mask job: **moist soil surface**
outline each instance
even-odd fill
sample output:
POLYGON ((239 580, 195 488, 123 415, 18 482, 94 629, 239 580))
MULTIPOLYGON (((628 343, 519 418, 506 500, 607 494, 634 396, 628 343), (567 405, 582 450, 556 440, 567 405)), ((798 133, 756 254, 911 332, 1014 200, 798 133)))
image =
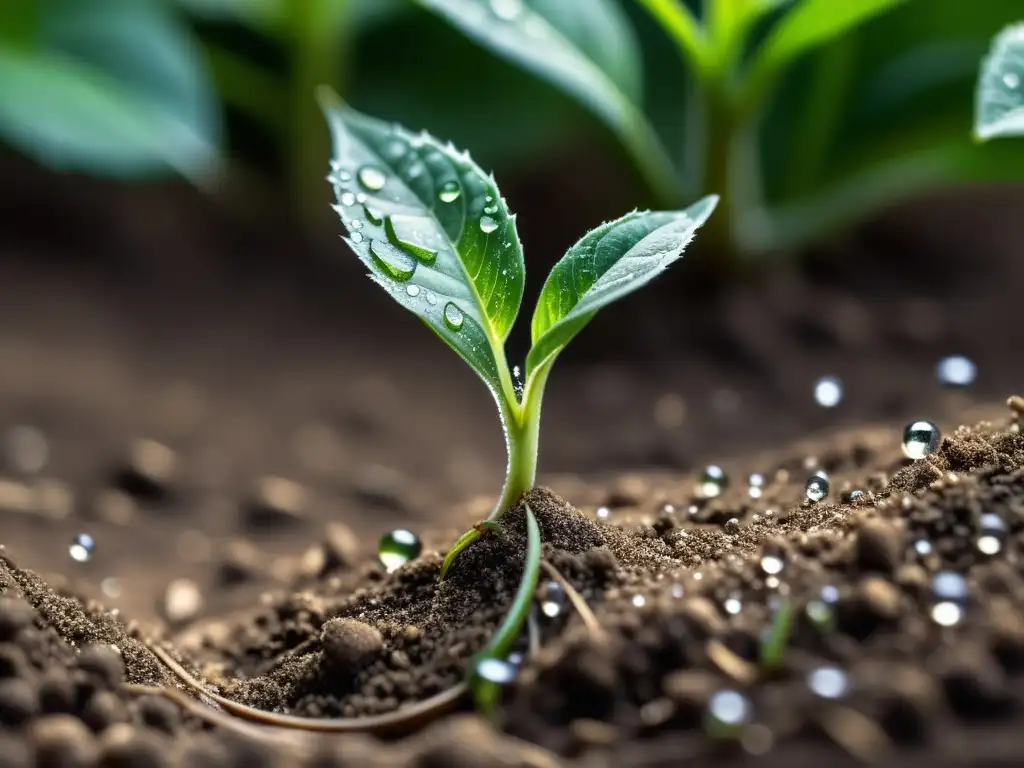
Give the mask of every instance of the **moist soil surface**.
POLYGON ((524 505, 505 515, 501 535, 488 534, 461 555, 443 582, 438 579, 442 554, 429 550, 388 574, 377 563, 339 558, 340 547, 306 555, 294 584, 264 596, 257 606, 170 633, 132 623, 62 589, 55 590, 4 554, 0 570, 0 765, 139 765, 592 765, 765 764, 858 764, 1011 765, 1018 758, 1024 717, 1024 584, 1019 563, 1024 541, 1024 399, 1016 398, 985 421, 948 432, 935 453, 913 462, 901 456, 899 432, 887 428, 855 429, 728 467, 726 486, 708 486, 703 476, 638 475, 584 512, 543 487, 524 497, 540 524, 544 558, 585 601, 592 615, 582 616, 557 582, 543 574, 532 620, 537 631, 520 645, 518 679, 505 687, 492 727, 462 701, 424 727, 391 729, 385 742, 360 734, 319 734, 234 720, 208 700, 183 697, 181 681, 150 649, 159 647, 226 698, 271 713, 345 721, 403 711, 462 682, 465 666, 499 624, 521 577, 525 546, 524 505), (829 495, 814 503, 807 498, 804 481, 819 471, 829 478, 829 495), (744 479, 756 471, 765 481, 751 487, 744 479))
MULTIPOLYGON (((275 223, 257 231, 178 190, 114 187, 6 173, 13 182, 0 191, 0 546, 0 766, 337 765, 376 766, 777 764, 1016 765, 1021 749, 1021 445, 1003 400, 1024 381, 1020 196, 1003 192, 929 200, 845 236, 800 267, 767 262, 715 296, 690 288, 689 258, 643 295, 602 313, 561 359, 546 399, 540 489, 529 499, 545 537, 545 558, 585 597, 602 629, 595 635, 556 590, 538 593, 535 648, 523 641, 521 670, 502 698, 495 729, 459 698, 450 712, 407 733, 327 735, 273 728, 226 714, 184 685, 153 647, 231 701, 284 715, 317 719, 381 717, 452 689, 502 617, 522 570, 522 510, 508 513, 505 539, 485 538, 463 554, 447 580, 437 583, 441 555, 459 533, 491 511, 504 461, 493 404, 465 366, 364 280, 338 241, 302 245, 275 223), (899 449, 902 425, 921 416, 937 421, 946 437, 938 454, 908 466, 899 449), (379 535, 399 526, 421 535, 423 554, 390 575, 373 557, 379 535), (966 393, 936 387, 934 365, 953 352, 978 362, 979 378, 966 393), (792 614, 792 634, 777 669, 761 664, 762 634, 792 614), (811 383, 825 373, 843 378, 845 397, 833 410, 814 404, 811 383), (715 499, 698 499, 700 469, 713 461, 724 468, 731 484, 715 499), (966 577, 967 597, 936 601, 932 581, 947 570, 966 577), (805 481, 818 466, 830 472, 830 494, 818 504, 803 503, 805 481), (705 721, 711 702, 750 711, 741 728, 705 721), (752 499, 746 477, 756 471, 767 481, 752 499), (84 531, 97 545, 68 549, 84 531)), ((553 218, 566 190, 511 187, 507 199, 520 212, 533 297, 550 263, 588 227, 635 204, 611 199, 553 218)), ((511 357, 522 360, 524 339, 512 336, 511 357)), ((955 591, 960 582, 942 575, 937 587, 955 591)))

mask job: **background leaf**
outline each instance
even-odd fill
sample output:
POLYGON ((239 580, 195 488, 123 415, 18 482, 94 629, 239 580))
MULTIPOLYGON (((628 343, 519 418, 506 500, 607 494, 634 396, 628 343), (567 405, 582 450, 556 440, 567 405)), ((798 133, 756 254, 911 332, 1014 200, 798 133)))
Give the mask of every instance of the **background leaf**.
MULTIPOLYGON (((611 0, 430 0, 417 0, 424 6, 497 55, 529 71, 567 93, 588 108, 616 133, 633 157, 640 171, 659 194, 672 198, 677 187, 671 162, 638 105, 640 64, 637 60, 631 29, 620 12, 611 17, 611 0), (602 53, 600 60, 593 59, 595 47, 618 52, 614 57, 602 53), (603 15, 610 17, 602 23, 594 19, 582 24, 581 17, 603 15), (601 32, 600 46, 596 46, 592 35, 601 32), (624 91, 623 87, 636 88, 637 92, 624 91), (603 69, 614 64, 615 71, 603 69)), ((481 98, 500 98, 500 92, 481 93, 481 98)))
POLYGON ((975 133, 981 139, 1012 135, 1024 135, 1024 23, 1009 27, 996 37, 990 53, 983 63, 977 93, 975 133))
POLYGON ((188 30, 161 4, 147 0, 40 0, 36 7, 35 32, 32 45, 0 48, 0 130, 11 142, 37 160, 58 168, 128 176, 173 169, 198 181, 205 180, 216 164, 221 125, 217 100, 208 83, 199 52, 188 30))
POLYGON ((510 215, 492 177, 488 176, 467 156, 423 133, 415 135, 398 126, 371 119, 349 109, 324 104, 335 147, 331 178, 339 205, 335 206, 349 234, 347 242, 370 271, 370 276, 401 305, 418 316, 482 377, 501 404, 509 377, 501 347, 514 322, 523 293, 525 269, 514 217, 510 215))
POLYGON ((844 0, 840 3, 833 0, 803 0, 783 16, 767 37, 756 56, 754 66, 754 81, 759 82, 761 77, 776 70, 810 50, 826 43, 868 20, 908 0, 844 0))
POLYGON ((647 284, 680 257, 697 230, 709 218, 719 199, 710 195, 682 212, 634 212, 594 229, 573 246, 553 268, 542 289, 532 321, 532 346, 527 358, 528 377, 542 365, 551 361, 600 309, 647 284))

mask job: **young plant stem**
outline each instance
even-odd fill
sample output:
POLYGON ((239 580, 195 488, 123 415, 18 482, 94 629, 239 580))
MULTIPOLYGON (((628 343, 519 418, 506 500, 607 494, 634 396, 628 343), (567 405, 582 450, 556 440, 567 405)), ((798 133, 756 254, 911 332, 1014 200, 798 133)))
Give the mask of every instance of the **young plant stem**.
POLYGON ((716 213, 706 224, 705 237, 713 254, 719 275, 729 274, 734 269, 739 257, 735 233, 737 200, 734 185, 736 175, 734 167, 736 134, 738 129, 735 111, 722 83, 710 83, 703 89, 703 123, 700 131, 703 148, 703 170, 700 188, 703 192, 712 191, 720 196, 720 201, 716 213))
POLYGON ((767 637, 761 646, 761 669, 767 672, 773 672, 780 668, 793 628, 795 619, 792 601, 784 599, 778 608, 771 624, 767 637))
MULTIPOLYGON (((527 533, 527 545, 522 578, 512 604, 503 622, 479 657, 506 658, 528 618, 538 583, 541 564, 541 543, 539 527, 535 517, 528 504, 524 504, 527 533)), ((492 713, 500 694, 500 686, 496 683, 475 677, 475 663, 471 660, 469 670, 469 684, 478 708, 486 714, 492 713)))

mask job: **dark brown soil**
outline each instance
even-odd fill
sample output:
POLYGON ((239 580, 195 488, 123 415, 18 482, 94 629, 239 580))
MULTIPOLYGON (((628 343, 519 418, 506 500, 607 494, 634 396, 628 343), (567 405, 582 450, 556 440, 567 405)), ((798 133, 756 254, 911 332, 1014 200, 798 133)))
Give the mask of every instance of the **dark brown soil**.
MULTIPOLYGON (((255 740, 209 727, 149 689, 174 684, 163 666, 124 624, 98 606, 60 595, 5 557, 0 562, 0 765, 31 765, 19 756, 36 751, 40 765, 192 765, 188 750, 200 748, 229 764, 320 765, 495 765, 499 754, 507 765, 626 765, 729 764, 737 760, 905 764, 920 757, 936 765, 1010 765, 1020 749, 1013 730, 1024 725, 1024 583, 1019 567, 1024 541, 1024 434, 1004 409, 994 420, 948 433, 936 454, 915 462, 902 459, 894 429, 860 429, 732 468, 725 493, 707 500, 694 492, 698 477, 635 477, 630 492, 614 491, 615 510, 597 520, 542 488, 526 497, 540 523, 545 557, 584 597, 603 628, 594 636, 567 602, 552 616, 538 613, 540 648, 526 656, 518 681, 506 690, 498 717, 505 737, 468 715, 448 716, 418 735, 376 747, 364 736, 308 737, 290 752, 275 733, 255 740), (716 732, 708 718, 715 695, 733 690, 751 709, 739 728, 716 732), (792 609, 792 631, 776 666, 765 664, 766 633, 792 609), (806 477, 821 467, 831 475, 832 495, 821 503, 800 502, 806 477), (965 594, 943 600, 935 588, 962 575, 965 594), (745 481, 747 471, 765 475, 763 496, 751 500, 745 481), (824 669, 838 688, 830 693, 812 682, 824 669)), ((460 682, 467 659, 484 645, 505 612, 520 578, 525 538, 523 511, 519 506, 504 518, 504 537, 486 536, 462 555, 444 582, 438 582, 441 553, 428 552, 389 575, 372 563, 341 566, 319 558, 318 569, 250 611, 198 624, 170 639, 180 658, 230 698, 273 712, 314 717, 355 717, 399 710, 460 682)))

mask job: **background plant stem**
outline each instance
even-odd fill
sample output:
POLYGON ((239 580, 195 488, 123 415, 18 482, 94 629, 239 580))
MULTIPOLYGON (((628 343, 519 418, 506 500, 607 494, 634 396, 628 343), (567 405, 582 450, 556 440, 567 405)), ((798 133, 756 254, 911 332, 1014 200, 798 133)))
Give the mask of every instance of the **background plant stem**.
POLYGON ((347 58, 347 23, 338 23, 337 16, 346 14, 347 0, 291 0, 291 75, 289 85, 290 133, 285 137, 287 169, 292 203, 298 216, 309 227, 320 227, 328 220, 327 189, 323 181, 330 152, 329 135, 313 93, 318 85, 327 85, 340 95, 344 92, 347 58))

